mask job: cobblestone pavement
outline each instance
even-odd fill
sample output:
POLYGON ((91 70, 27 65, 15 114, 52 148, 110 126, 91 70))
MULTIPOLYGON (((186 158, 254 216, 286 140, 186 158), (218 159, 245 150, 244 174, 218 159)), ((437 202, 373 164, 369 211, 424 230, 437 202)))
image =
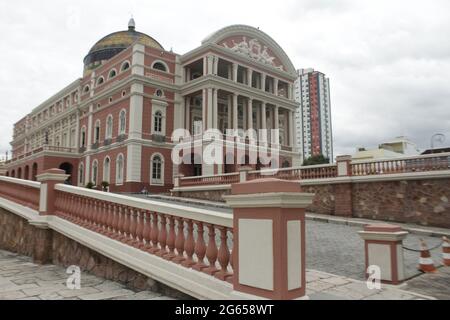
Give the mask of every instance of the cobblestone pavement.
MULTIPOLYGON (((67 288, 66 281, 69 276, 64 268, 52 265, 37 265, 31 262, 31 258, 0 250, 0 300, 113 300, 158 300, 171 298, 147 291, 137 292, 126 289, 123 285, 87 274, 81 273, 81 290, 72 290, 67 288)), ((381 299, 400 299, 404 300, 419 299, 430 299, 430 297, 417 294, 415 288, 409 288, 409 292, 391 286, 383 285, 380 290, 369 290, 364 282, 315 270, 307 270, 306 278, 307 284, 307 294, 311 300, 320 300, 381 299)))
POLYGON ((428 273, 416 278, 412 279, 403 285, 401 286, 405 290, 409 290, 422 293, 428 295, 430 295, 438 299, 445 300, 450 300, 450 267, 443 267, 438 269, 437 273, 428 273))
POLYGON ((306 279, 306 293, 311 300, 427 300, 434 299, 434 297, 417 293, 421 291, 414 290, 406 291, 398 287, 382 284, 380 289, 369 289, 364 281, 355 280, 348 277, 338 276, 323 272, 314 270, 307 270, 306 279))
POLYGON ((67 289, 66 282, 70 274, 66 274, 66 269, 58 266, 50 265, 37 265, 31 262, 31 258, 0 250, 0 300, 107 300, 135 300, 172 299, 150 291, 136 292, 128 289, 123 285, 91 275, 85 273, 81 273, 81 288, 78 290, 67 289))
MULTIPOLYGON (((306 250, 307 268, 317 270, 361 280, 364 280, 364 271, 365 267, 364 256, 364 243, 357 232, 363 229, 361 227, 335 224, 308 220, 306 224, 306 250)), ((406 272, 408 278, 421 274, 417 269, 420 253, 406 250, 403 250, 406 272)), ((409 234, 404 243, 404 247, 418 249, 419 247, 419 239, 423 238, 430 248, 442 242, 439 238, 409 234)), ((436 266, 439 266, 441 261, 441 247, 431 251, 436 266)))

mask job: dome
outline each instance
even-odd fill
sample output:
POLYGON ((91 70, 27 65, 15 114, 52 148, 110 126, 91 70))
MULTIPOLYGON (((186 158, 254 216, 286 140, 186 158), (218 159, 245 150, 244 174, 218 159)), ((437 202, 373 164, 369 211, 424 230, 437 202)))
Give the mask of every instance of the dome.
POLYGON ((110 59, 133 44, 138 43, 161 50, 165 50, 155 39, 143 33, 136 31, 134 19, 130 19, 128 26, 128 30, 116 32, 110 34, 101 39, 92 47, 87 55, 84 59, 84 75, 89 74, 94 69, 101 65, 105 61, 110 59))

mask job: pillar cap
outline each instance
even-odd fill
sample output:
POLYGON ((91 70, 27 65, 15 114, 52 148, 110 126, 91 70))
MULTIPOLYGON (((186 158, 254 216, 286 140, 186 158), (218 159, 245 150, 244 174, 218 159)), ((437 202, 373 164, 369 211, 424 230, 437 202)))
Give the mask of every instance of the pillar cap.
POLYGON ((298 182, 282 180, 273 178, 266 178, 264 179, 260 179, 248 181, 240 183, 232 184, 231 191, 231 195, 223 196, 223 198, 231 208, 305 208, 311 205, 314 197, 314 193, 302 193, 300 185, 298 182))
POLYGON ((263 179, 252 180, 244 182, 232 184, 231 191, 232 195, 252 194, 269 193, 300 193, 302 190, 299 182, 290 181, 273 178, 261 178, 263 179))
POLYGON ((255 170, 250 166, 240 166, 239 170, 240 172, 244 172, 245 170, 245 172, 255 170))
POLYGON ((341 161, 350 161, 352 160, 352 156, 350 155, 340 155, 342 156, 337 156, 336 158, 336 162, 341 161))
POLYGON ((400 226, 389 224, 381 223, 377 223, 379 224, 369 224, 364 227, 364 231, 383 232, 393 232, 391 233, 398 232, 403 231, 403 230, 400 226))
POLYGON ((71 175, 65 174, 65 170, 54 168, 44 171, 42 174, 37 175, 36 177, 39 182, 52 181, 60 182, 64 182, 71 175))

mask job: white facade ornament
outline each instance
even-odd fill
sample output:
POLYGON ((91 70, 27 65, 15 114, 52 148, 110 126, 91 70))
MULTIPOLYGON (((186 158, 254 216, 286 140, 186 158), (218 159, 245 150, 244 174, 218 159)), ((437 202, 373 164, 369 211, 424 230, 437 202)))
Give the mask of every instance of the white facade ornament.
POLYGON ((283 71, 284 69, 282 65, 278 66, 274 63, 275 58, 268 53, 268 46, 262 46, 257 39, 252 39, 248 41, 244 35, 242 42, 237 43, 232 39, 233 46, 229 47, 226 42, 223 42, 223 46, 235 52, 249 57, 261 63, 269 65, 275 68, 283 71))

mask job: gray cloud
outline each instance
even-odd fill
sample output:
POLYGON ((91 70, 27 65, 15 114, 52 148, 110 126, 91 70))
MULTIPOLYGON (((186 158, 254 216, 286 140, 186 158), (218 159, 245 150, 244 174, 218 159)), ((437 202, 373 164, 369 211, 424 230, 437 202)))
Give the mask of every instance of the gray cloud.
POLYGON ((1 153, 8 149, 12 134, 12 125, 32 109, 82 74, 82 60, 89 49, 98 39, 111 32, 124 29, 131 13, 135 16, 138 29, 153 36, 167 49, 173 48, 176 53, 184 53, 198 46, 203 38, 212 32, 227 25, 241 23, 259 27, 273 37, 284 49, 298 68, 312 67, 325 73, 331 80, 331 92, 335 154, 349 153, 359 146, 372 146, 400 135, 406 135, 426 149, 432 133, 441 132, 447 135, 447 144, 450 144, 450 88, 447 76, 450 72, 450 22, 447 17, 450 7, 448 1, 393 1, 327 0, 280 1, 274 8, 273 1, 245 1, 231 0, 220 4, 209 1, 196 1, 194 6, 189 1, 177 1, 176 5, 167 1, 59 1, 34 2, 18 0, 12 2, 0 1, 0 22, 2 71, 0 75, 0 94, 2 101, 0 148, 1 153))

